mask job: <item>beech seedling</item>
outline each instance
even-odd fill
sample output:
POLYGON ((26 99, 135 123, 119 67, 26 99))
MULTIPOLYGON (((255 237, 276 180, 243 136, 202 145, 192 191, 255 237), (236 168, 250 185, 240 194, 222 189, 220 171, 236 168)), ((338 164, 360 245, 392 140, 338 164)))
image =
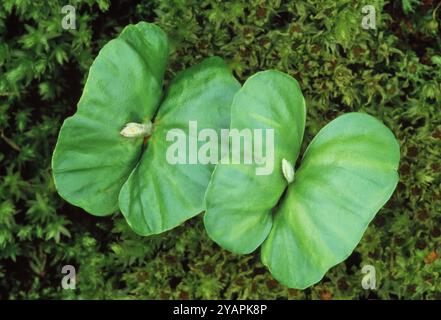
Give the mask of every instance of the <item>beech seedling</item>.
POLYGON ((302 144, 306 115, 305 102, 297 81, 284 73, 274 71, 263 71, 249 78, 235 96, 231 108, 231 129, 253 128, 258 129, 274 128, 275 139, 274 172, 268 175, 255 175, 254 164, 218 164, 214 171, 205 196, 206 210, 204 221, 209 236, 221 246, 233 252, 244 254, 252 252, 261 245, 261 259, 275 278, 288 287, 303 289, 319 281, 329 268, 346 259, 358 244, 370 221, 391 196, 398 182, 397 168, 400 156, 399 145, 391 131, 377 119, 362 113, 349 113, 336 118, 319 131, 305 151, 298 169, 294 168, 302 144))
MULTIPOLYGON (((364 113, 349 113, 336 118, 319 131, 304 153, 299 167, 295 168, 303 140, 306 115, 305 101, 296 79, 277 71, 262 71, 249 78, 241 88, 222 59, 214 57, 179 73, 170 83, 164 95, 162 88, 168 53, 168 42, 165 33, 155 25, 142 22, 125 28, 119 36, 104 46, 92 65, 76 113, 62 124, 52 161, 53 176, 58 193, 69 202, 97 216, 105 216, 120 210, 133 230, 140 235, 156 234, 172 228, 205 210, 204 223, 209 236, 221 246, 235 253, 249 254, 261 246, 261 258, 276 279, 289 287, 303 289, 319 281, 328 269, 347 258, 357 245, 371 220, 392 194, 398 182, 399 145, 391 131, 375 118, 364 113), (170 163, 167 158, 168 144, 167 133, 177 129, 188 137, 192 122, 202 129, 254 130, 271 133, 270 146, 264 146, 261 139, 246 156, 257 161, 251 163, 223 161, 235 156, 233 148, 222 155, 219 163, 170 163), (270 172, 259 170, 264 159, 262 150, 257 152, 256 146, 266 148, 265 153, 270 153, 270 172)), ((192 146, 204 144, 199 139, 190 137, 192 146)))
POLYGON ((240 86, 222 59, 215 57, 206 59, 200 64, 183 71, 174 78, 163 95, 163 80, 169 52, 167 36, 160 28, 152 24, 143 22, 127 26, 118 37, 104 46, 92 65, 76 113, 65 121, 61 128, 52 161, 53 176, 57 190, 64 199, 94 215, 101 216, 109 215, 120 209, 132 229, 140 235, 156 234, 172 228, 203 211, 203 197, 214 166, 198 164, 192 165, 169 164, 166 160, 166 134, 170 129, 179 128, 186 132, 190 120, 198 121, 199 127, 216 128, 228 127, 230 118, 230 107, 233 96, 240 86))

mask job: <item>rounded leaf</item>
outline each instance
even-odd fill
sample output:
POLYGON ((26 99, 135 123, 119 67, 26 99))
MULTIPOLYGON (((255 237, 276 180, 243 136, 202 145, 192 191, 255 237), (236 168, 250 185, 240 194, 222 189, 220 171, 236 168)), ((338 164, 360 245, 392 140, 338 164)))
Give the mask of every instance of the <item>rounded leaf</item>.
POLYGON ((230 134, 235 128, 240 132, 249 133, 247 139, 252 138, 252 151, 247 151, 243 142, 243 150, 239 150, 241 155, 240 163, 233 163, 234 152, 238 152, 238 148, 234 148, 231 142, 229 150, 228 163, 221 163, 217 165, 206 193, 206 211, 204 219, 205 227, 210 237, 221 246, 236 253, 249 253, 255 250, 267 236, 272 226, 272 210, 276 205, 288 183, 282 171, 282 159, 295 164, 301 145, 305 123, 305 102, 298 84, 295 79, 283 73, 271 70, 258 73, 248 79, 243 86, 235 96, 231 108, 231 117, 230 134), (245 163, 245 156, 251 152, 251 163, 245 163), (273 149, 269 146, 273 142, 273 149), (270 138, 273 131, 273 139, 270 138))
POLYGON ((74 116, 67 118, 62 126, 52 160, 52 166, 55 184, 60 195, 69 202, 95 215, 108 215, 118 210, 118 195, 122 186, 137 162, 142 149, 143 138, 126 138, 119 133, 128 122, 144 123, 149 121, 153 116, 161 98, 163 76, 168 54, 168 44, 166 36, 160 28, 154 25, 142 22, 125 28, 119 37, 111 41, 104 46, 91 66, 82 97, 79 101, 77 111, 74 116))
POLYGON ((230 118, 230 107, 234 94, 240 87, 225 63, 220 58, 214 57, 205 60, 200 64, 181 72, 171 83, 166 96, 159 110, 153 126, 153 132, 147 143, 147 147, 138 165, 122 188, 119 198, 120 208, 128 223, 137 234, 146 235, 157 234, 172 228, 203 211, 203 197, 213 169, 215 164, 205 164, 189 159, 193 156, 197 156, 198 150, 205 142, 195 141, 189 133, 190 121, 197 126, 197 132, 205 128, 217 130, 228 127, 230 118), (167 158, 168 148, 176 142, 167 141, 167 134, 180 129, 181 136, 184 140, 185 163, 170 163, 167 158))
POLYGON ((289 287, 303 289, 319 281, 328 269, 346 259, 352 252, 360 240, 368 225, 378 211, 392 195, 398 181, 397 169, 400 157, 399 146, 392 132, 379 121, 371 116, 360 113, 350 113, 339 117, 324 127, 313 140, 307 149, 294 179, 275 214, 273 228, 262 246, 262 260, 277 280, 289 287))

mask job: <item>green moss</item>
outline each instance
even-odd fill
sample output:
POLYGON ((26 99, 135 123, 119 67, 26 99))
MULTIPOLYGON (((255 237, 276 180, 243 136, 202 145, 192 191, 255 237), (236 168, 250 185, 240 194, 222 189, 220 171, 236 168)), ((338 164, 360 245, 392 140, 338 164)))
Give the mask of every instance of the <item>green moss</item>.
POLYGON ((0 12, 0 299, 13 298, 211 298, 266 299, 417 298, 440 299, 441 237, 441 172, 439 163, 441 146, 441 42, 439 26, 440 9, 435 12, 436 1, 362 1, 355 5, 353 1, 282 1, 278 0, 262 1, 169 0, 165 1, 70 1, 77 9, 77 30, 64 31, 60 26, 62 1, 41 2, 4 0, 0 12), (350 111, 365 111, 381 119, 393 130, 401 145, 400 183, 395 194, 371 225, 353 255, 345 262, 330 270, 320 283, 304 291, 291 290, 278 284, 261 264, 259 253, 241 256, 225 252, 206 237, 200 216, 165 234, 149 238, 138 237, 130 231, 120 214, 108 219, 95 218, 62 201, 55 191, 50 172, 50 158, 62 120, 74 112, 89 67, 100 47, 119 32, 126 24, 142 20, 157 22, 173 40, 168 80, 178 71, 212 54, 224 57, 242 82, 251 74, 263 69, 278 69, 298 78, 307 102, 309 120, 305 135, 304 147, 324 124, 339 114, 350 111), (61 290, 61 266, 71 264, 77 267, 78 282, 76 291, 61 290), (361 6, 372 3, 377 9, 377 30, 365 30, 360 27, 362 17, 361 6), (365 263, 376 266, 378 282, 376 290, 368 291, 361 287, 362 267, 365 263))

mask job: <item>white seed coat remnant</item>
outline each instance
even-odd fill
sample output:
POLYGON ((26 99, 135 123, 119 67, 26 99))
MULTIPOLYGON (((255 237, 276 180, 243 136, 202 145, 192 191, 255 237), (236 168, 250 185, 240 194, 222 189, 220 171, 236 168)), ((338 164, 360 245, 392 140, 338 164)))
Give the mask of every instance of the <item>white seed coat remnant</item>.
POLYGON ((293 182, 294 180, 294 168, 292 164, 287 160, 286 159, 282 159, 282 171, 284 176, 288 183, 289 184, 293 182))
POLYGON ((128 122, 120 132, 122 136, 130 138, 135 137, 142 137, 147 136, 151 134, 152 127, 152 123, 150 122, 145 124, 141 124, 132 122, 129 123, 128 122))

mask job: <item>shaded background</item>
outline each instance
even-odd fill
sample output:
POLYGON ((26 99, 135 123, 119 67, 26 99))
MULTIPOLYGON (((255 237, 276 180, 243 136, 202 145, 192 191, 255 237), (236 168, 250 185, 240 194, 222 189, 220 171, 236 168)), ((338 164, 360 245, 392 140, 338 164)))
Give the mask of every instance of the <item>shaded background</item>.
POLYGON ((265 299, 418 298, 441 299, 440 270, 441 177, 440 170, 441 124, 441 49, 439 0, 365 1, 338 0, 284 1, 157 0, 151 1, 66 1, 2 0, 0 4, 0 299, 77 298, 116 298, 189 299, 200 298, 265 299), (221 249, 209 239, 203 229, 201 215, 165 234, 148 238, 140 237, 131 232, 120 213, 108 218, 96 218, 63 201, 57 194, 51 177, 50 160, 60 126, 64 118, 74 113, 89 67, 100 48, 127 25, 141 20, 155 22, 165 30, 172 42, 167 79, 171 79, 175 73, 211 55, 218 55, 226 59, 241 82, 257 71, 273 68, 288 73, 298 80, 305 96, 308 112, 303 150, 320 128, 339 114, 352 111, 366 112, 382 120, 395 134, 401 145, 400 183, 393 197, 379 213, 354 252, 346 261, 331 269, 320 283, 303 291, 289 289, 277 283, 260 262, 259 252, 243 256, 235 255, 221 249), (77 31, 61 29, 61 7, 67 4, 75 5, 77 14, 77 31), (61 289, 61 267, 72 263, 77 269, 77 287, 74 291, 61 289), (377 30, 361 29, 362 8, 367 3, 377 8, 377 30), (377 272, 377 290, 362 289, 362 265, 374 265, 377 272))

